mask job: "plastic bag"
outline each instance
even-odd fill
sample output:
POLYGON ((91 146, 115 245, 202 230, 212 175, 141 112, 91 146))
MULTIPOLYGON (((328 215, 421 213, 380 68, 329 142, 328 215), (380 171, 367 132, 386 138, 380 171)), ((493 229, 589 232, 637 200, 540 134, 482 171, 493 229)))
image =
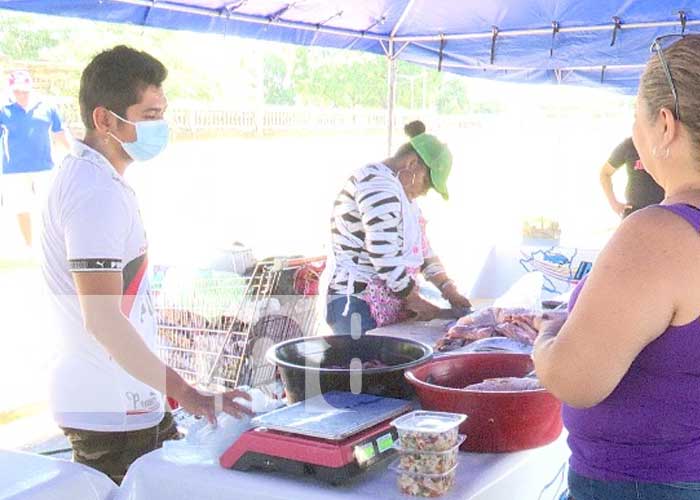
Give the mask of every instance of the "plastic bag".
POLYGON ((540 272, 529 272, 523 276, 511 286, 507 292, 500 297, 494 302, 493 307, 500 308, 523 308, 532 311, 541 311, 542 289, 544 282, 544 275, 540 272))
POLYGON ((238 438, 243 433, 251 428, 250 417, 244 416, 239 419, 227 414, 222 414, 217 417, 217 425, 213 426, 204 419, 199 419, 189 430, 184 445, 192 445, 201 449, 204 455, 217 460, 238 438))
MULTIPOLYGON (((213 425, 203 418, 197 420, 188 427, 185 439, 180 441, 165 441, 164 447, 169 458, 190 463, 202 462, 207 463, 215 463, 224 452, 237 440, 239 436, 252 427, 250 417, 244 416, 239 419, 222 412, 217 415, 217 425, 213 425)), ((236 402, 252 409, 254 413, 266 413, 282 406, 284 402, 269 396, 264 392, 256 388, 239 387, 239 390, 244 390, 250 394, 252 401, 236 398, 236 402)))

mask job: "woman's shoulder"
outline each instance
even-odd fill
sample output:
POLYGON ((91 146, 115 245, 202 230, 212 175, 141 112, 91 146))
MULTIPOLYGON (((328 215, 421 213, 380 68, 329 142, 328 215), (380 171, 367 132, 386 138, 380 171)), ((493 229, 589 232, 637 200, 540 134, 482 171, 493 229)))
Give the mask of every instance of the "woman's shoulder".
POLYGON ((625 219, 620 226, 620 230, 628 232, 645 231, 653 231, 660 236, 673 234, 679 231, 686 233, 690 227, 697 233, 697 224, 700 223, 700 209, 690 204, 678 203, 679 204, 661 205, 651 205, 635 212, 625 219))
POLYGON ((393 176, 393 171, 387 166, 381 163, 370 163, 356 170, 355 170, 354 174, 356 177, 361 176, 380 176, 382 177, 393 176))
POLYGON ((614 234, 606 247, 607 253, 618 254, 619 258, 626 260, 653 261, 658 265, 660 271, 667 265, 697 258, 700 254, 700 234, 692 222, 667 206, 655 205, 636 211, 625 219, 614 234), (673 255, 673 260, 667 257, 673 255))
POLYGON ((390 168, 385 165, 379 163, 377 164, 370 164, 355 171, 352 177, 358 189, 368 189, 385 191, 389 191, 393 192, 400 188, 400 184, 390 168))
POLYGON ((679 203, 667 205, 657 205, 661 208, 674 214, 685 221, 693 227, 696 232, 700 232, 700 208, 697 207, 700 206, 696 199, 691 203, 679 203))

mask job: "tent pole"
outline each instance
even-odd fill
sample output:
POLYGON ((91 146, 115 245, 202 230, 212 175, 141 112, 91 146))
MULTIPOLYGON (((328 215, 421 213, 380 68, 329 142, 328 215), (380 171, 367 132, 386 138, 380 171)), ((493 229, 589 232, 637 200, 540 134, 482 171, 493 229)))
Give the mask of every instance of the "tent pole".
POLYGON ((222 9, 216 9, 183 5, 165 0, 111 0, 111 2, 140 6, 174 12, 197 15, 212 18, 220 18, 226 21, 238 21, 253 24, 295 29, 317 33, 321 33, 339 36, 351 36, 357 39, 382 41, 387 39, 386 35, 377 33, 324 26, 316 23, 308 23, 271 19, 269 15, 248 15, 230 11, 223 13, 222 9))
MULTIPOLYGON (((443 62, 443 68, 451 68, 473 70, 478 70, 485 74, 489 72, 508 71, 535 71, 540 68, 525 66, 502 66, 498 65, 490 66, 482 65, 464 64, 448 62, 443 62)), ((552 68, 561 71, 600 71, 602 64, 597 65, 583 66, 563 66, 556 68, 552 68)), ((606 65, 606 69, 629 70, 642 69, 646 67, 646 63, 640 64, 612 64, 606 65)))
POLYGON ((388 155, 391 156, 393 147, 393 129, 395 118, 396 89, 397 83, 397 67, 395 55, 395 44, 392 38, 389 41, 387 56, 388 66, 388 92, 387 105, 388 109, 387 126, 387 145, 388 155))
POLYGON ((397 22, 393 28, 390 34, 390 39, 396 36, 403 23, 404 23, 412 9, 415 2, 415 0, 409 0, 397 22))
MULTIPOLYGON (((459 33, 440 35, 441 34, 427 35, 398 35, 393 39, 397 43, 410 42, 414 44, 424 42, 438 42, 443 39, 447 41, 490 39, 493 35, 492 31, 487 32, 469 33, 459 33)), ((502 30, 498 32, 498 38, 509 37, 534 36, 551 36, 552 32, 552 27, 546 28, 523 29, 517 30, 502 30)), ((663 28, 675 28, 681 24, 677 19, 673 21, 623 23, 622 25, 625 30, 640 29, 663 28)), ((600 25, 563 27, 559 29, 558 33, 582 33, 611 31, 614 27, 613 23, 600 25)), ((700 19, 691 20, 686 22, 686 26, 700 25, 700 19)))

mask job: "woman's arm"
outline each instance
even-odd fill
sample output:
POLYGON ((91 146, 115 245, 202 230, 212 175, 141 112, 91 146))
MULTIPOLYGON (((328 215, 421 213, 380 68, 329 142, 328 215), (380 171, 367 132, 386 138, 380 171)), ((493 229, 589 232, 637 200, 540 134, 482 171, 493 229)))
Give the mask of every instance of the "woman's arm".
POLYGON ((439 289, 443 297, 455 308, 470 308, 471 304, 469 300, 460 293, 454 281, 450 279, 440 259, 434 252, 426 234, 422 235, 426 240, 424 252, 424 263, 420 270, 425 278, 439 289))
POLYGON ((626 219, 600 254, 572 312, 557 334, 558 325, 550 325, 537 340, 533 354, 537 374, 544 386, 560 399, 571 406, 583 408, 594 406, 606 398, 615 388, 641 350, 665 331, 673 319, 676 309, 677 290, 683 279, 683 274, 674 258, 674 250, 684 231, 693 231, 690 226, 676 216, 658 207, 637 213, 626 219))

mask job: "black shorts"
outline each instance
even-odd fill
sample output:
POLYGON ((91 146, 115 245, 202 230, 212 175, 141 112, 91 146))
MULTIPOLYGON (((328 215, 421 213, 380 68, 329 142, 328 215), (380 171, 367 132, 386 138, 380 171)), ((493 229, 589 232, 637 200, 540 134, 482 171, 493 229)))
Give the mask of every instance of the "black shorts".
POLYGON ((163 442, 167 440, 178 439, 182 437, 170 412, 166 412, 162 421, 156 426, 142 430, 121 432, 104 432, 67 428, 62 428, 72 447, 74 461, 91 467, 107 475, 117 484, 121 483, 130 465, 137 459, 143 455, 161 447, 163 442))

